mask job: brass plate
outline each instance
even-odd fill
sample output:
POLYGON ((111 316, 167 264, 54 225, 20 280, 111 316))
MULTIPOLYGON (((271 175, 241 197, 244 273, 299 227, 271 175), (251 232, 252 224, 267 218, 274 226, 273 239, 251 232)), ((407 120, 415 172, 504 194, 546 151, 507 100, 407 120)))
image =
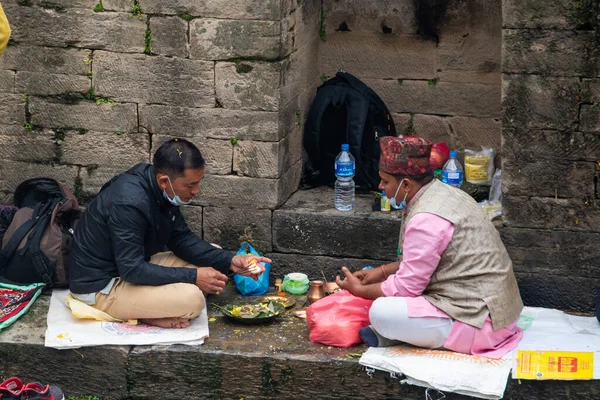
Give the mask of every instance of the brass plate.
POLYGON ((284 296, 286 297, 281 296, 273 295, 271 296, 265 296, 261 298, 260 298, 259 302, 267 302, 271 301, 280 303, 281 304, 286 308, 292 307, 296 302, 295 298, 290 296, 284 296))

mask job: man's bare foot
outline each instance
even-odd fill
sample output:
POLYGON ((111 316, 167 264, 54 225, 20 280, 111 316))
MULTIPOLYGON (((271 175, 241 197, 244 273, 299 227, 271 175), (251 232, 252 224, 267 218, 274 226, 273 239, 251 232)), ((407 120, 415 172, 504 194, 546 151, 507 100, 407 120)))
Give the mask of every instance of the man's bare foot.
POLYGON ((188 327, 190 324, 190 320, 185 318, 180 318, 174 317, 172 318, 160 318, 144 319, 140 319, 140 323, 141 322, 145 324, 159 327, 163 328, 167 328, 180 329, 188 327))

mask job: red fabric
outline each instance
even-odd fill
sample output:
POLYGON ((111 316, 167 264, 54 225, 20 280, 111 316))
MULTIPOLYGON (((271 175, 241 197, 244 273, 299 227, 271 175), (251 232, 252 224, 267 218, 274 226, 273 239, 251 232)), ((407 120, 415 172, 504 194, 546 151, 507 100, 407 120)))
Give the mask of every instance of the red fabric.
POLYGON ((430 159, 430 165, 432 170, 442 169, 445 164, 449 159, 450 150, 445 142, 437 143, 432 145, 430 159))
POLYGON ((392 136, 386 136, 379 139, 381 151, 379 166, 379 170, 393 175, 415 176, 418 175, 423 175, 431 172, 430 160, 430 156, 432 144, 429 140, 416 136, 406 136, 401 138, 392 136))
POLYGON ((344 289, 324 298, 312 304, 307 310, 307 320, 310 334, 309 335, 311 342, 320 343, 330 346, 341 347, 349 347, 362 342, 359 333, 360 329, 369 325, 369 310, 373 301, 354 296, 344 289))
POLYGON ((4 322, 17 315, 31 301, 32 295, 39 289, 33 289, 25 291, 21 290, 16 290, 4 288, 0 288, 0 323, 4 322))

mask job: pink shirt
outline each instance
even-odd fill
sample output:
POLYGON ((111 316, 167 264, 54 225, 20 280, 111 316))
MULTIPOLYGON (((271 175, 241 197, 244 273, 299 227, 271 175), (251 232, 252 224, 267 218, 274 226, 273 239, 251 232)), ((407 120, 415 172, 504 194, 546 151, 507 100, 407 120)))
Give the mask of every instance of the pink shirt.
MULTIPOLYGON (((399 270, 382 283, 382 291, 387 296, 406 297, 409 317, 429 317, 452 318, 433 305, 421 295, 428 285, 433 274, 437 268, 440 259, 452 238, 454 231, 454 227, 452 223, 438 216, 428 213, 419 213, 411 219, 406 227, 402 252, 403 256, 399 270)), ((505 328, 494 331, 489 316, 481 329, 472 326, 455 320, 452 330, 444 345, 445 348, 462 353, 485 356, 492 358, 500 358, 517 346, 522 336, 522 331, 517 325, 518 320, 505 328)))

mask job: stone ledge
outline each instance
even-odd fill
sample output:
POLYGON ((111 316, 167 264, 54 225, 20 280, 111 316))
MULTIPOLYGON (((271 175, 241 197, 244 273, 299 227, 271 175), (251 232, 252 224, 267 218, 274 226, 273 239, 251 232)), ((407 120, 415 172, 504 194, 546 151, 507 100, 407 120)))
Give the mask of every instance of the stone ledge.
POLYGON ((350 212, 336 211, 333 205, 333 190, 325 187, 308 190, 299 190, 280 208, 273 212, 273 248, 275 252, 288 253, 297 253, 322 256, 362 258, 366 259, 391 260, 395 259, 400 221, 397 212, 384 213, 370 211, 374 194, 357 194, 355 201, 355 209, 350 212))
MULTIPOLYGON (((44 347, 43 341, 49 296, 41 296, 28 314, 11 327, 0 333, 0 379, 18 376, 28 381, 37 380, 60 385, 68 396, 91 395, 113 399, 177 399, 190 398, 213 399, 267 399, 282 398, 300 400, 361 399, 415 400, 424 398, 424 388, 400 384, 386 374, 377 372, 370 379, 356 360, 347 355, 367 349, 363 346, 346 349, 333 348, 309 342, 305 322, 294 317, 289 313, 271 324, 259 326, 233 325, 210 306, 208 315, 217 319, 210 323, 211 337, 201 346, 103 346, 61 351, 44 347)), ((520 381, 509 379, 504 399, 521 400, 580 398, 590 399, 600 397, 600 386, 594 381, 520 381)), ((237 295, 231 287, 216 299, 211 295, 207 303, 217 302, 223 305, 237 295)), ((469 397, 446 393, 446 400, 466 399, 469 397)))
MULTIPOLYGON (((383 262, 390 262, 396 258, 400 225, 400 213, 395 211, 390 212, 370 211, 375 192, 356 194, 354 210, 349 212, 336 211, 333 204, 334 189, 327 187, 321 187, 308 190, 300 190, 293 194, 285 204, 273 212, 273 253, 280 253, 291 267, 303 264, 292 256, 300 257, 309 256, 309 264, 316 263, 321 267, 329 261, 350 262, 352 266, 366 265, 379 265, 383 262)), ((499 230, 502 226, 504 221, 498 220, 493 222, 499 230)))

